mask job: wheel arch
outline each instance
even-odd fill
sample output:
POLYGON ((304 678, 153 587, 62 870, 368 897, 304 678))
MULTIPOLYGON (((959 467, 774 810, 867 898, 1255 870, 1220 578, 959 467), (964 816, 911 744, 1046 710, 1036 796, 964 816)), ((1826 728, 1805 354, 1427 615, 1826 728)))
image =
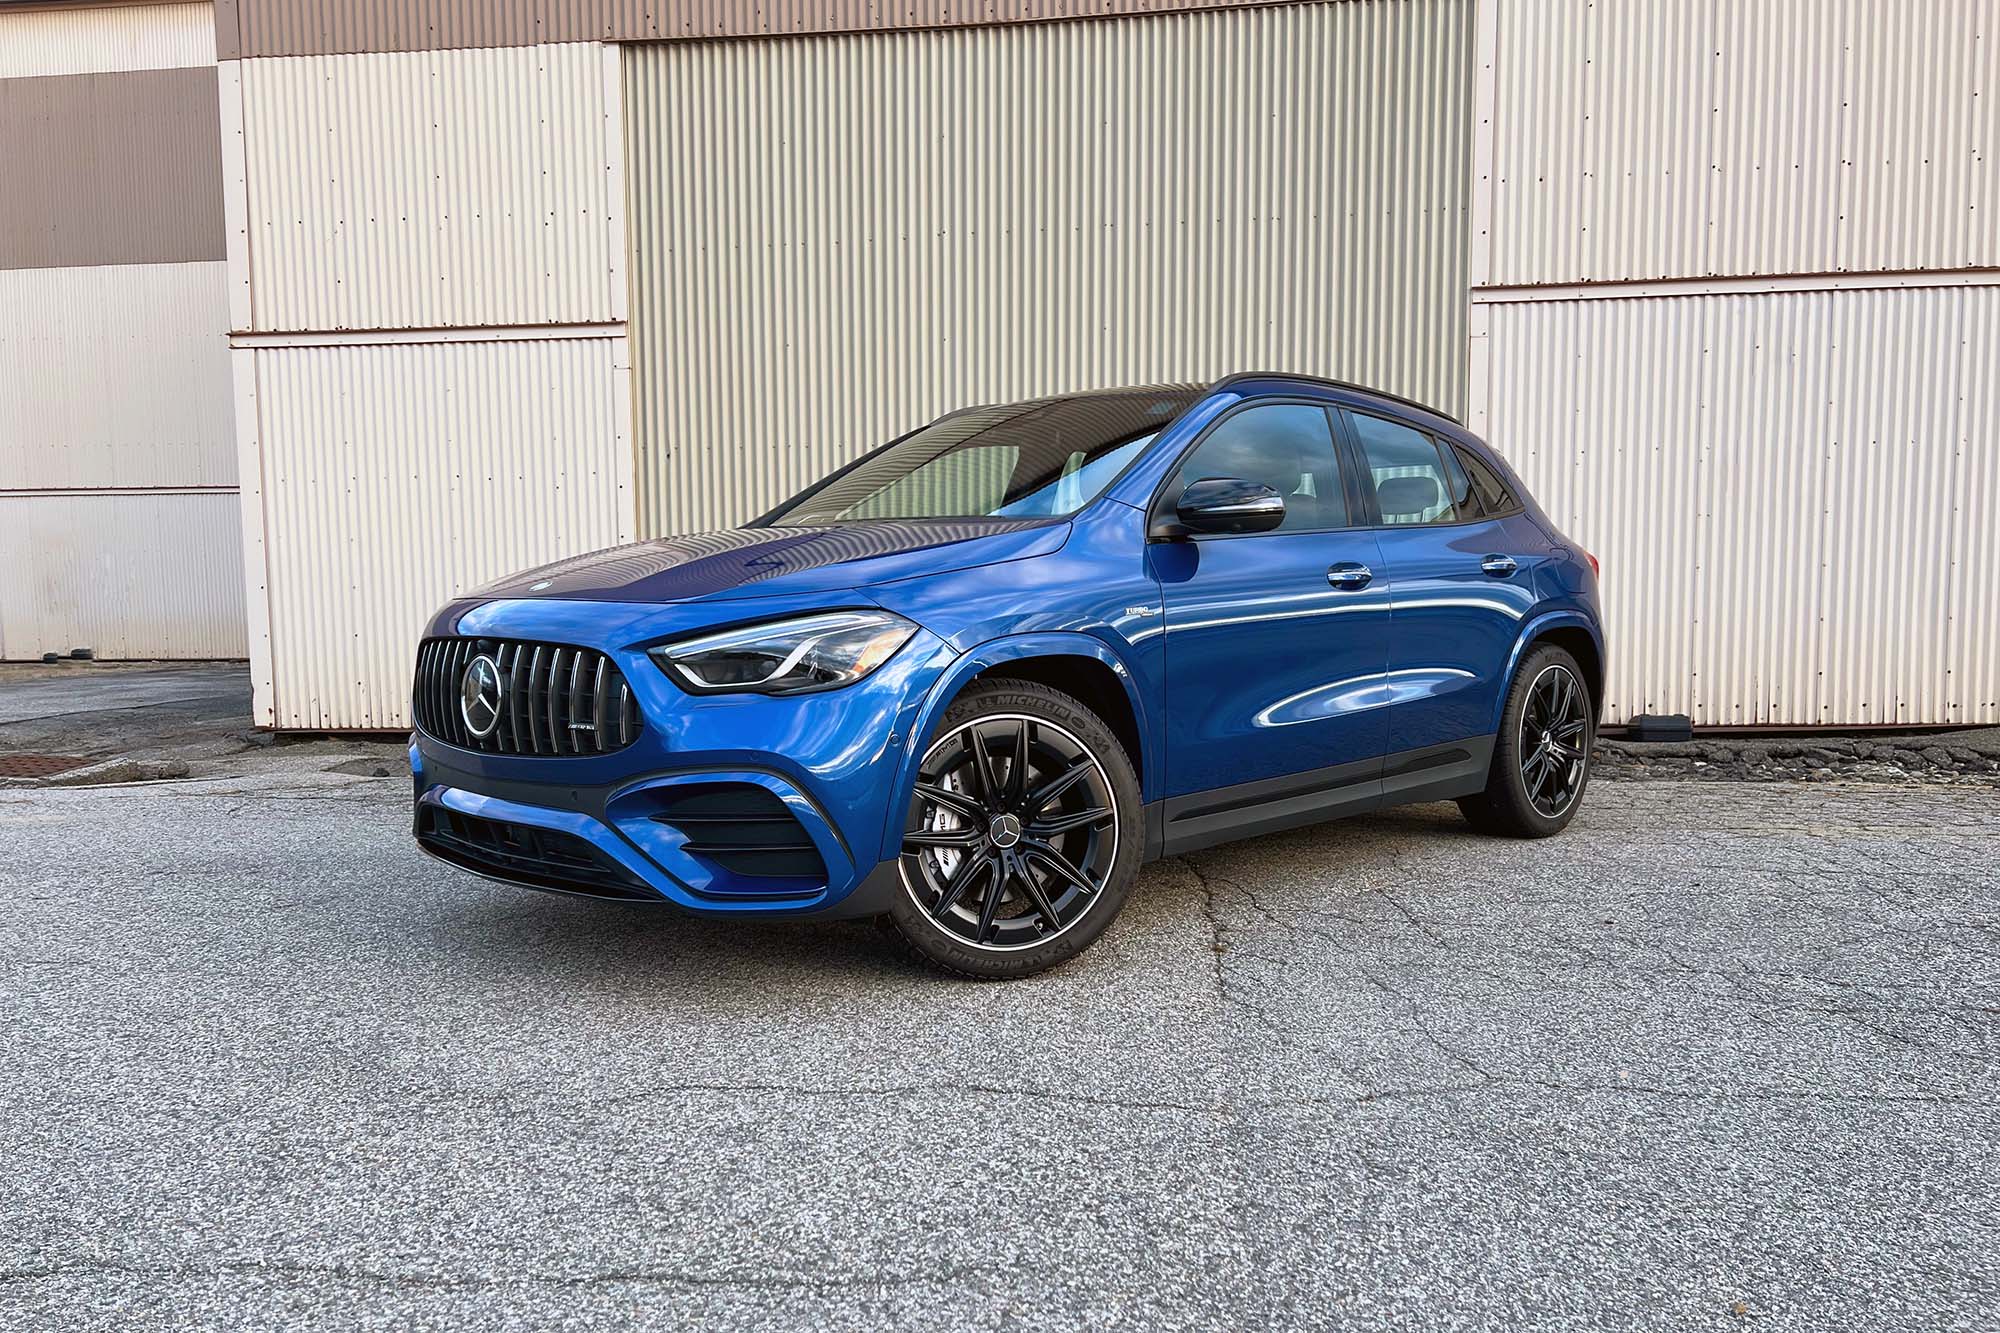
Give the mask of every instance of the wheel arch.
POLYGON ((1099 716, 1125 746, 1139 782, 1142 801, 1148 798, 1148 777, 1158 770, 1148 739, 1149 718, 1132 672, 1108 644, 1081 632, 1049 632, 996 639, 974 646, 951 664, 932 686, 910 731, 889 811, 890 828, 885 829, 885 848, 897 846, 918 767, 944 713, 965 689, 979 679, 1019 679, 1036 681, 1074 696, 1099 716))
MULTIPOLYGON (((1604 704, 1606 657, 1600 631, 1594 622, 1580 612, 1563 610, 1545 613, 1531 619, 1518 636, 1507 663, 1504 680, 1511 684, 1522 661, 1534 648, 1546 644, 1562 648, 1572 656, 1583 670, 1591 698, 1593 720, 1601 719, 1604 704)), ((1510 690, 1503 687, 1499 693, 1490 729, 1498 732, 1510 690)))

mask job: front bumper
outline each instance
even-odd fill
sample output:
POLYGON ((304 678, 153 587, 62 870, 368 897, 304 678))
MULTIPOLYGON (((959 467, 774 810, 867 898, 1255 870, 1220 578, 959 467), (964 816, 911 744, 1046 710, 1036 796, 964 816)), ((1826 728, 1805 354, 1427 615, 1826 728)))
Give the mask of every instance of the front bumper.
MULTIPOLYGON (((563 757, 483 753, 416 732, 410 747, 417 838, 426 851, 478 874, 527 887, 675 906, 708 915, 853 916, 878 914, 897 884, 895 858, 903 811, 895 792, 925 698, 957 654, 923 629, 873 675, 845 689, 790 697, 743 695, 690 696, 669 681, 645 653, 656 642, 716 625, 715 607, 513 601, 484 604, 434 624, 432 633, 569 643, 609 653, 636 693, 645 724, 638 740, 614 753, 563 757), (720 796, 756 803, 762 818, 755 831, 795 827, 797 856, 813 873, 782 865, 783 875, 741 873, 746 861, 690 836, 688 821, 675 813, 720 796)), ((744 604, 745 619, 783 616, 797 609, 787 597, 744 604)))

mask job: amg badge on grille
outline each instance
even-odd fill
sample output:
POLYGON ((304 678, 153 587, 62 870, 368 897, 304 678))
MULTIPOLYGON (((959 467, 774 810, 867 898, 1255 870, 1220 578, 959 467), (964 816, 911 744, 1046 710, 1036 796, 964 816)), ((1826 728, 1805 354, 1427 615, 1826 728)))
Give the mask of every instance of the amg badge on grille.
POLYGON ((461 680, 460 699, 461 716, 472 735, 481 738, 491 735, 498 725, 501 715, 503 680, 497 664, 491 656, 480 654, 468 662, 461 680))

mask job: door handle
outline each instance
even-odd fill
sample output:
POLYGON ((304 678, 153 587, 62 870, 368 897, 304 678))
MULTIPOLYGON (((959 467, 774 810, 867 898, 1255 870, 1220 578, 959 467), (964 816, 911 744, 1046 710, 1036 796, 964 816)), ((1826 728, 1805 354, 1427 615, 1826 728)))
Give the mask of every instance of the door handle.
POLYGON ((1496 577, 1505 577, 1514 573, 1519 566, 1513 557, 1503 554, 1493 554, 1485 557, 1480 566, 1486 574, 1496 577))
POLYGON ((1328 569, 1327 578, 1330 585, 1338 589, 1347 590, 1357 590, 1365 587, 1372 579, 1372 571, 1364 565, 1354 562, 1339 562, 1328 569))

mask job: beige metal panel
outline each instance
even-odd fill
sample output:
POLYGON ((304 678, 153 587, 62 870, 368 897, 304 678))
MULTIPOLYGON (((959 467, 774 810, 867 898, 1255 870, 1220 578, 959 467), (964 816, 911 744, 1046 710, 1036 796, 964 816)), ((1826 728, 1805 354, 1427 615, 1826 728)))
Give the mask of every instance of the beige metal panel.
POLYGON ((0 494, 0 564, 8 573, 0 583, 0 658, 25 661, 83 646, 109 659, 242 658, 245 653, 243 583, 239 559, 237 496, 230 492, 99 492, 0 494))
POLYGON ((988 0, 973 7, 946 0, 906 0, 890 6, 875 0, 784 0, 753 4, 738 0, 428 0, 420 5, 401 0, 221 0, 216 9, 223 58, 530 45, 535 43, 796 35, 848 31, 930 28, 1235 7, 1272 0, 988 0))
POLYGON ((633 353, 645 531, 691 531, 738 522, 866 448, 958 406, 1108 385, 1202 379, 1245 368, 1300 370, 1359 379, 1458 410, 1464 397, 1470 4, 1451 0, 1369 0, 1359 3, 916 33, 627 47, 628 173, 633 241, 633 353))
POLYGON ((1484 285, 2000 266, 2000 8, 1987 0, 1779 0, 1755 4, 1688 0, 1496 0, 1481 64, 1490 63, 1491 156, 1479 173, 1492 202, 1489 262, 1474 261, 1474 282, 1484 285))
POLYGON ((253 330, 405 328, 595 322, 623 317, 622 200, 615 186, 618 120, 615 51, 593 44, 525 48, 243 61, 240 66, 253 330))
POLYGON ((0 78, 10 78, 212 65, 216 62, 214 17, 209 2, 42 10, 0 14, 0 78))
POLYGON ((261 508, 276 726, 295 729, 405 727, 415 644, 430 614, 451 598, 510 571, 633 538, 631 448, 621 429, 622 339, 590 339, 257 349, 253 356, 261 451, 261 508))
POLYGON ((26 489, 234 486, 236 479, 226 326, 227 310, 224 264, 206 263, 0 270, 0 491, 26 489))
POLYGON ((1852 290, 1658 299, 1510 303, 1485 306, 1491 397, 1483 412, 1489 439, 1515 464, 1558 526, 1601 559, 1612 655, 1609 717, 1685 712, 1702 726, 2000 723, 2000 452, 1992 448, 2000 415, 2000 286, 1908 290, 1852 290))
POLYGON ((0 80, 0 269, 218 260, 224 257, 216 69, 209 67, 0 80))

